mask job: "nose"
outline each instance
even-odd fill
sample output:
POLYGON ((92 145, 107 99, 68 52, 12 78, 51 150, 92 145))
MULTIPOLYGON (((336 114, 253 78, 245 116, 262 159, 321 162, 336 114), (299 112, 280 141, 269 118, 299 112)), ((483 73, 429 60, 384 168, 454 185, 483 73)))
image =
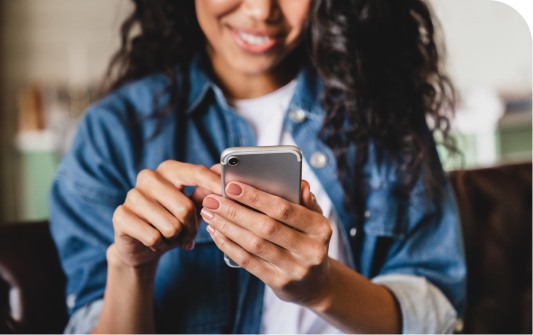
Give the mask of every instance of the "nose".
POLYGON ((257 21, 274 21, 278 20, 281 16, 281 11, 277 0, 246 0, 244 4, 244 8, 249 16, 253 19, 257 21))

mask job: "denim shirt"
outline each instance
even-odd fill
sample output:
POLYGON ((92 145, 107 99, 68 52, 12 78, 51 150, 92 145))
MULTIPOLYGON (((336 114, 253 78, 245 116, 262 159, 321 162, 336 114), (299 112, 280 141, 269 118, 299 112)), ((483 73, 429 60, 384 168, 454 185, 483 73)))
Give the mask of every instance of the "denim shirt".
MULTIPOLYGON (((80 308, 103 297, 107 274, 106 249, 114 240, 112 217, 116 207, 124 203, 127 192, 135 186, 137 175, 142 169, 156 169, 164 160, 175 160, 209 167, 219 162, 220 153, 228 147, 256 145, 254 133, 250 125, 229 106, 222 92, 208 77, 200 60, 196 59, 190 66, 189 75, 190 87, 186 109, 173 111, 159 126, 157 120, 152 117, 154 97, 168 86, 168 79, 162 74, 155 74, 129 84, 110 94, 89 108, 81 122, 72 145, 57 170, 50 197, 50 227, 67 279, 66 289, 68 310, 71 315, 80 308)), ((303 66, 297 77, 297 86, 283 124, 308 161, 315 152, 325 154, 328 163, 321 167, 311 167, 331 200, 343 241, 349 246, 352 268, 368 278, 398 275, 422 277, 441 291, 461 317, 464 312, 466 272, 461 233, 457 210, 450 186, 445 184, 445 197, 437 202, 428 196, 422 182, 418 180, 408 200, 395 196, 394 190, 398 183, 393 160, 370 144, 365 176, 367 185, 365 222, 358 222, 343 206, 343 189, 337 176, 336 161, 332 152, 317 136, 326 115, 319 102, 323 85, 312 66, 303 66), (290 111, 302 110, 304 118, 290 118, 290 111)), ((264 283, 243 269, 230 268, 224 263, 223 255, 206 231, 206 223, 202 222, 197 235, 195 249, 189 252, 177 247, 161 256, 156 275, 154 294, 156 327, 158 332, 183 333, 258 333, 260 329, 264 291, 264 283)), ((187 186, 184 193, 189 194, 194 190, 187 186)), ((395 294, 401 301, 402 289, 395 294)))

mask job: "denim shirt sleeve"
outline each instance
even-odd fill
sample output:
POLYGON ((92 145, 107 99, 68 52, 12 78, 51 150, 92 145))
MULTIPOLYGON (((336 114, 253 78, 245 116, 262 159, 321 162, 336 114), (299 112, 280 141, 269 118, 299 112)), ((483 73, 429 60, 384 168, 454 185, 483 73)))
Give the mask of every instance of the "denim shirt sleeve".
MULTIPOLYGON (((462 235, 457 208, 452 190, 448 182, 444 179, 443 192, 436 198, 429 195, 420 177, 407 200, 397 195, 395 188, 397 181, 390 163, 376 166, 383 171, 373 173, 370 184, 374 186, 367 196, 367 219, 364 226, 364 236, 360 264, 360 271, 378 283, 388 288, 396 298, 402 311, 403 331, 408 333, 439 332, 450 332, 456 317, 463 317, 465 305, 466 287, 466 271, 462 235)), ((439 164, 435 172, 444 174, 439 164)))
POLYGON ((402 333, 407 334, 441 334, 453 332, 457 316, 457 312, 449 301, 439 289, 424 277, 419 277, 411 275, 393 274, 389 274, 376 277, 372 279, 373 283, 381 285, 387 288, 394 296, 400 308, 402 315, 402 333))
POLYGON ((100 299, 93 301, 82 307, 78 309, 74 313, 70 318, 68 323, 64 330, 64 334, 89 334, 96 325, 102 309, 103 305, 103 299, 100 299))
POLYGON ((50 230, 56 245, 62 266, 67 278, 66 292, 68 311, 71 316, 79 308, 103 296, 107 274, 106 251, 115 238, 112 223, 112 217, 116 207, 123 203, 130 184, 126 172, 120 171, 128 151, 124 149, 121 153, 117 148, 125 144, 124 126, 120 126, 120 120, 112 110, 112 105, 103 106, 100 104, 90 108, 81 121, 71 148, 64 156, 57 171, 50 193, 49 201, 50 215, 50 230))

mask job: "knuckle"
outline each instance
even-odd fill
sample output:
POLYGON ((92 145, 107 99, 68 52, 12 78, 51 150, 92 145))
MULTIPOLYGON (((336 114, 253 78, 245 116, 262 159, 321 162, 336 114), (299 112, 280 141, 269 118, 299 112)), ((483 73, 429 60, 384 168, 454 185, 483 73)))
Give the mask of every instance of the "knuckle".
POLYGON ((327 257, 327 246, 321 246, 316 248, 315 248, 313 252, 310 254, 309 261, 309 265, 312 266, 317 266, 323 263, 327 257))
POLYGON ((187 200, 182 204, 183 208, 183 209, 186 213, 195 212, 196 208, 194 204, 191 200, 187 200))
POLYGON ((188 218, 194 211, 195 213, 195 207, 192 201, 184 201, 177 206, 177 213, 180 217, 184 218, 188 218))
POLYGON ((329 221, 328 223, 324 225, 323 229, 322 234, 321 234, 324 241, 329 242, 332 236, 333 231, 330 224, 329 225, 329 221))
POLYGON ((226 206, 226 215, 229 220, 233 220, 236 219, 237 215, 237 211, 235 207, 231 206, 226 206))
POLYGON ((265 220, 260 224, 259 228, 262 235, 266 238, 270 240, 274 239, 278 236, 279 230, 279 225, 277 222, 270 220, 265 220))
POLYGON ((177 223, 175 222, 170 222, 166 224, 164 228, 161 229, 163 230, 162 232, 164 236, 168 237, 172 237, 176 235, 179 232, 177 223))
POLYGON ((148 169, 144 169, 139 172, 137 176, 137 185, 140 185, 147 181, 153 180, 155 176, 156 172, 153 170, 148 169))
POLYGON ((329 242, 332 236, 333 232, 331 225, 331 223, 326 219, 322 217, 321 218, 316 228, 316 235, 321 241, 325 242, 329 242))
POLYGON ((262 202, 261 201, 258 193, 254 191, 248 191, 247 194, 248 201, 251 206, 253 207, 260 206, 262 202))
MULTIPOLYGON (((224 250, 226 245, 226 243, 225 239, 221 238, 222 239, 215 240, 215 242, 219 248, 219 249, 224 250)), ((236 261, 235 259, 232 260, 236 261)))
POLYGON ((252 261, 251 257, 247 255, 244 254, 240 254, 239 257, 239 262, 238 262, 242 268, 246 270, 250 268, 252 261))
POLYGON ((151 247, 153 247, 157 245, 159 241, 160 237, 160 235, 158 232, 154 231, 148 233, 145 238, 145 245, 151 247))
POLYGON ((252 253, 257 255, 259 256, 264 254, 265 250, 265 243, 263 239, 259 238, 251 238, 249 241, 249 248, 252 253))
POLYGON ((317 242, 309 251, 306 257, 304 262, 305 266, 311 268, 319 266, 324 263, 328 256, 328 245, 320 242, 317 242))
POLYGON ((120 223, 121 223, 125 216, 125 209, 124 205, 119 205, 115 210, 113 214, 112 221, 115 227, 115 229, 116 231, 119 226, 120 228, 120 223))
POLYGON ((142 196, 141 192, 136 188, 134 188, 127 192, 126 201, 127 201, 133 204, 138 204, 142 196))
POLYGON ((278 220, 284 221, 288 219, 292 216, 293 212, 293 209, 291 205, 285 202, 281 202, 277 207, 276 211, 277 217, 280 219, 278 220))
POLYGON ((310 270, 309 267, 303 266, 297 266, 294 270, 293 272, 295 281, 302 281, 306 279, 309 275, 310 274, 310 270))
POLYGON ((219 225, 219 231, 226 233, 229 231, 230 227, 229 223, 227 221, 223 220, 222 219, 219 225))
POLYGON ((165 171, 171 168, 171 166, 175 163, 171 160, 166 160, 159 164, 157 170, 161 171, 165 171))
POLYGON ((115 210, 114 212, 113 219, 120 219, 124 216, 125 212, 125 206, 123 205, 119 205, 115 210))

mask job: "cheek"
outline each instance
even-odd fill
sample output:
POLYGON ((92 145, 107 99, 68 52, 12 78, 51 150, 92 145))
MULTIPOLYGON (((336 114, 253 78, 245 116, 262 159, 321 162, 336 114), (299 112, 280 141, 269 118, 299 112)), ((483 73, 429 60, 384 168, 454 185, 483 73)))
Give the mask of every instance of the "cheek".
POLYGON ((219 17, 230 12, 236 8, 242 0, 195 0, 196 9, 197 11, 197 15, 200 13, 204 14, 208 14, 214 17, 219 17))
POLYGON ((302 33, 303 28, 309 11, 310 4, 310 0, 286 0, 284 1, 280 1, 280 5, 283 12, 286 24, 290 27, 291 31, 287 39, 287 44, 293 43, 302 33))
POLYGON ((211 44, 216 44, 220 37, 222 30, 221 18, 223 17, 235 9, 242 0, 195 0, 196 13, 199 24, 206 37, 211 44))

